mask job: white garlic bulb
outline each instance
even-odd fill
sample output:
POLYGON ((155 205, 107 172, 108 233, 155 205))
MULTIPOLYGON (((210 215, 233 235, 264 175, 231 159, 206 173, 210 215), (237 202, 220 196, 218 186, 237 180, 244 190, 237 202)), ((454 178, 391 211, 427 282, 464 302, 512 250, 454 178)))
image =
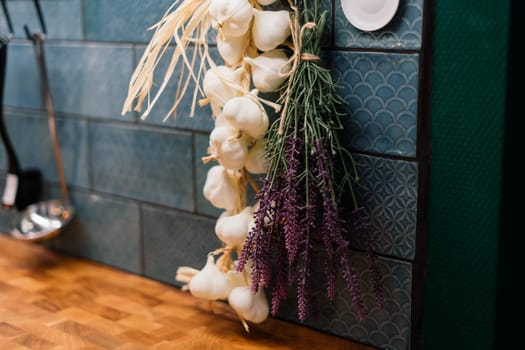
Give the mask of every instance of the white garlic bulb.
POLYGON ((217 30, 226 37, 238 37, 244 35, 248 30, 250 26, 253 14, 252 9, 253 9, 248 0, 212 0, 209 10, 209 13, 212 19, 212 27, 217 30))
POLYGON ((275 49, 266 52, 254 58, 246 57, 243 59, 251 66, 252 72, 252 80, 255 88, 262 92, 269 92, 276 91, 282 84, 286 78, 280 73, 287 73, 289 69, 281 69, 288 63, 288 56, 281 50, 275 49))
POLYGON ((264 157, 266 143, 266 139, 262 138, 257 140, 255 144, 253 145, 249 151, 245 164, 247 171, 253 174, 263 174, 267 173, 269 164, 268 163, 268 159, 264 157))
POLYGON ((269 125, 269 119, 262 105, 257 101, 255 97, 246 94, 245 96, 237 97, 231 99, 223 106, 223 117, 236 128, 245 132, 250 136, 256 139, 263 137, 269 125))
POLYGON ((238 189, 237 180, 234 175, 230 174, 227 169, 221 165, 217 165, 210 168, 207 174, 206 180, 203 191, 204 196, 213 206, 231 211, 235 211, 240 205, 240 199, 238 189))
POLYGON ((237 248, 241 249, 249 232, 249 225, 253 215, 253 208, 249 206, 236 215, 229 215, 228 211, 222 214, 217 221, 215 228, 216 234, 221 241, 233 248, 237 248))
POLYGON ((285 41, 291 34, 289 18, 289 12, 284 10, 280 11, 264 11, 253 9, 254 15, 254 19, 252 27, 252 35, 255 46, 262 51, 268 51, 274 49, 285 41))
POLYGON ((246 35, 238 37, 224 37, 219 34, 217 36, 217 48, 220 55, 223 59, 225 63, 231 66, 236 66, 242 59, 245 50, 248 43, 246 35))
POLYGON ((232 289, 228 298, 228 301, 231 307, 243 318, 254 323, 261 323, 268 317, 269 311, 269 306, 268 301, 264 293, 263 288, 259 288, 258 292, 254 295, 251 290, 251 287, 247 286, 240 286, 232 289))
POLYGON ((209 255, 206 263, 202 270, 192 277, 188 284, 191 294, 199 298, 210 300, 227 299, 232 288, 230 280, 225 273, 219 270, 215 263, 215 258, 211 255, 209 255))
POLYGON ((226 126, 222 126, 214 129, 210 135, 210 149, 212 153, 217 159, 221 165, 223 165, 226 169, 235 170, 243 168, 248 155, 248 146, 250 139, 246 137, 239 136, 239 131, 226 126))
POLYGON ((217 117, 221 112, 222 106, 229 100, 234 97, 241 95, 242 94, 230 85, 239 85, 241 81, 243 70, 239 68, 240 69, 233 70, 225 66, 216 66, 206 72, 203 82, 203 89, 205 94, 210 101, 213 114, 217 117))

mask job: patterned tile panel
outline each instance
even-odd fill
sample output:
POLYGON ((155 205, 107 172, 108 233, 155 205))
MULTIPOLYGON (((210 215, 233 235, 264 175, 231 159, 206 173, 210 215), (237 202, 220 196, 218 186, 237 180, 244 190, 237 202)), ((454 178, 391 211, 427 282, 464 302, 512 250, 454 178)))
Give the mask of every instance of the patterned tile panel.
POLYGON ((8 47, 7 68, 5 85, 4 86, 4 104, 11 106, 36 109, 43 108, 40 78, 33 48, 31 44, 11 42, 8 47))
POLYGON ((93 186, 94 190, 175 207, 190 211, 194 210, 193 183, 192 137, 190 133, 142 130, 136 127, 126 126, 107 125, 103 123, 93 123, 90 128, 91 148, 91 164, 93 172, 93 186))
POLYGON ((349 116, 345 121, 345 128, 346 142, 352 149, 377 153, 411 157, 415 157, 416 153, 418 77, 419 59, 417 54, 401 54, 346 52, 332 52, 331 59, 334 75, 341 86, 341 92, 347 103, 343 109, 349 116))
MULTIPOLYGON (((33 168, 40 170, 47 181, 58 182, 55 160, 46 117, 40 114, 29 115, 31 114, 12 113, 5 116, 6 126, 14 148, 19 160, 22 170, 33 168)), ((63 164, 66 178, 69 184, 85 188, 89 187, 88 163, 87 122, 69 118, 57 118, 57 129, 63 164)), ((0 152, 0 169, 7 169, 6 156, 3 148, 0 152)))
MULTIPOLYGON (((210 107, 208 106, 200 107, 196 103, 195 110, 195 115, 190 118, 190 114, 195 86, 195 82, 191 81, 188 86, 187 92, 184 96, 177 110, 176 119, 172 114, 164 123, 163 119, 173 106, 181 72, 181 61, 176 68, 166 88, 153 108, 151 113, 146 119, 140 122, 151 124, 195 130, 206 131, 212 131, 214 124, 210 107)), ((152 95, 152 99, 157 90, 156 86, 160 86, 164 78, 164 73, 167 68, 173 53, 173 49, 169 49, 157 67, 155 74, 152 95)), ((144 47, 136 50, 137 64, 144 51, 144 47)), ((210 49, 212 57, 218 58, 217 49, 210 49)), ((188 50, 188 56, 192 58, 193 50, 188 50)), ((147 102, 143 106, 143 111, 147 110, 147 102)), ((184 70, 184 77, 188 76, 187 70, 184 70)), ((204 97, 199 94, 196 101, 204 97)))
POLYGON ((131 46, 124 45, 116 46, 101 44, 79 44, 57 45, 47 44, 46 49, 49 77, 56 110, 61 112, 94 117, 111 118, 128 121, 134 121, 134 115, 122 117, 121 112, 122 104, 127 93, 127 89, 133 66, 133 50, 131 46))
MULTIPOLYGON (((139 224, 139 207, 135 202, 119 200, 98 194, 93 194, 72 190, 72 203, 76 211, 74 219, 68 227, 53 240, 53 246, 60 250, 76 255, 104 263, 122 269, 136 273, 142 273, 141 258, 142 251, 139 224)), ((52 197, 57 196, 57 189, 51 192, 52 197)))
POLYGON ((341 0, 335 0, 335 46, 341 48, 345 47, 360 48, 401 49, 419 49, 421 46, 423 14, 423 0, 401 0, 397 11, 392 21, 383 28, 376 31, 370 32, 361 31, 350 24, 343 12, 341 5, 341 0))
MULTIPOLYGON (((40 1, 47 28, 47 38, 51 39, 70 40, 78 40, 82 39, 82 29, 81 0, 44 0, 40 1)), ((35 7, 33 1, 27 0, 22 1, 7 1, 7 5, 13 22, 14 30, 14 37, 26 39, 26 37, 23 26, 28 25, 31 31, 41 31, 35 7)), ((6 33, 8 29, 2 12, 0 16, 0 33, 6 33)))
POLYGON ((176 271, 179 266, 188 266, 199 269, 204 266, 208 252, 215 250, 221 245, 214 232, 215 221, 194 215, 182 213, 172 210, 158 208, 151 206, 143 206, 142 210, 144 239, 145 274, 149 277, 172 284, 182 285, 174 280, 176 271))
MULTIPOLYGON (((360 202, 367 210, 371 221, 371 227, 370 231, 374 249, 380 253, 413 260, 415 252, 415 243, 417 219, 418 173, 417 163, 397 160, 393 160, 376 157, 358 156, 355 160, 362 165, 359 169, 362 182, 362 188, 359 192, 360 202)), ((366 249, 363 239, 356 239, 352 241, 353 246, 366 249)))
POLYGON ((209 145, 209 134, 195 134, 194 154, 196 165, 196 198, 197 212, 201 214, 217 217, 222 213, 222 210, 214 207, 204 197, 203 190, 208 170, 216 163, 212 162, 203 165, 201 158, 207 155, 207 149, 209 145))
POLYGON ((130 42, 148 42, 153 32, 146 30, 158 22, 169 7, 174 1, 158 0, 114 0, 110 1, 104 0, 89 0, 83 2, 83 6, 85 23, 86 40, 101 41, 130 42))
MULTIPOLYGON (((361 253, 355 253, 351 260, 358 274, 358 278, 367 315, 363 321, 359 321, 351 300, 342 283, 338 284, 338 293, 332 302, 325 297, 323 270, 313 272, 312 280, 323 281, 313 284, 314 291, 315 305, 319 306, 314 315, 304 323, 308 326, 384 349, 391 350, 408 350, 410 346, 412 268, 410 263, 383 258, 379 259, 379 266, 382 273, 385 296, 384 309, 380 310, 376 305, 371 285, 371 279, 366 255, 361 253)), ((297 316, 297 309, 295 297, 291 297, 279 312, 279 317, 299 323, 297 316)))

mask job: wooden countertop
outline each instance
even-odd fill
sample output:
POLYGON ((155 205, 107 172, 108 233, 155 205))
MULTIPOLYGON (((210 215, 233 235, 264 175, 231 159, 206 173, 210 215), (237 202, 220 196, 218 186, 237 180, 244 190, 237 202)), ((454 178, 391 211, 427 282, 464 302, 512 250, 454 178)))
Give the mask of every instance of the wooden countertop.
POLYGON ((228 306, 220 302, 210 303, 195 298, 171 286, 91 262, 55 253, 40 245, 34 245, 13 240, 0 234, 0 349, 62 349, 66 350, 111 349, 133 350, 138 349, 205 349, 209 350, 272 349, 324 349, 366 350, 371 348, 275 319, 270 319, 259 325, 251 325, 251 332, 247 335, 228 306))

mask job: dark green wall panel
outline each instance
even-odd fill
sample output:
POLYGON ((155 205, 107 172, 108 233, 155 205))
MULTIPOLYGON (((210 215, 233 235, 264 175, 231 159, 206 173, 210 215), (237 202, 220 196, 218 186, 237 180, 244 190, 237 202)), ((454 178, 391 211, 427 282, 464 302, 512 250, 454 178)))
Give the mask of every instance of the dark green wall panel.
POLYGON ((476 1, 436 0, 434 63, 432 97, 432 154, 429 226, 427 242, 428 264, 425 293, 424 324, 424 337, 425 349, 493 349, 498 240, 500 220, 501 166, 505 108, 509 0, 476 1))

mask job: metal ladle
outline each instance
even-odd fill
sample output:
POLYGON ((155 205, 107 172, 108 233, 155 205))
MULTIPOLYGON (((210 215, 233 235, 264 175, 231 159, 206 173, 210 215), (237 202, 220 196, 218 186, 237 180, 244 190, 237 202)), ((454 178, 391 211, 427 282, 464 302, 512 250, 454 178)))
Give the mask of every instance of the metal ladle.
POLYGON ((70 222, 74 215, 75 211, 70 202, 68 189, 64 172, 56 127, 55 113, 47 73, 46 64, 43 47, 46 29, 40 5, 38 0, 34 0, 34 2, 42 28, 43 33, 30 33, 28 27, 24 26, 27 36, 33 43, 35 53, 41 78, 43 99, 47 112, 50 134, 53 146, 53 150, 61 192, 61 199, 53 199, 39 202, 28 206, 16 222, 10 233, 14 237, 20 240, 36 242, 49 239, 55 236, 70 222))

